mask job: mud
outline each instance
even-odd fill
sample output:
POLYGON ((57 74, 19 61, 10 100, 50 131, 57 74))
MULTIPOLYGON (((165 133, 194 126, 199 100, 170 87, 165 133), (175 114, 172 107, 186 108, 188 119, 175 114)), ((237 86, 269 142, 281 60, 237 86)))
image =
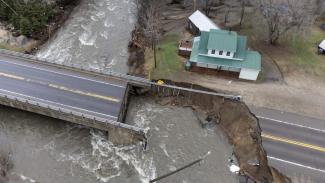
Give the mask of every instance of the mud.
MULTIPOLYGON (((154 95, 158 103, 165 106, 167 105, 174 106, 189 107, 196 111, 197 115, 203 122, 202 126, 213 123, 217 124, 215 130, 220 129, 228 139, 229 145, 233 146, 233 153, 238 161, 240 168, 240 174, 249 178, 257 182, 264 182, 287 183, 292 181, 287 177, 268 165, 267 154, 262 145, 261 129, 258 120, 255 115, 251 113, 248 107, 243 102, 210 95, 191 93, 185 91, 175 92, 165 88, 166 89, 153 90, 146 95, 154 95), (174 96, 170 95, 174 93, 174 96)), ((191 88, 200 89, 204 88, 200 86, 182 83, 173 83, 174 85, 186 87, 191 86, 191 88)), ((211 91, 208 88, 203 90, 211 91)))

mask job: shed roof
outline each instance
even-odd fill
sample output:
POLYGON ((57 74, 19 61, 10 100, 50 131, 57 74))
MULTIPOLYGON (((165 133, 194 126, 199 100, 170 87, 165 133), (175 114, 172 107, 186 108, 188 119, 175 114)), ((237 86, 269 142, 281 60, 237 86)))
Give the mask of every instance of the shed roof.
POLYGON ((325 50, 325 40, 324 40, 320 43, 319 47, 325 50))
POLYGON ((189 18, 190 21, 201 31, 209 31, 211 29, 220 29, 214 22, 201 12, 198 10, 196 10, 189 18))
POLYGON ((225 51, 236 52, 237 48, 237 33, 232 31, 219 30, 211 29, 210 31, 208 43, 207 47, 210 51, 212 49, 225 51))

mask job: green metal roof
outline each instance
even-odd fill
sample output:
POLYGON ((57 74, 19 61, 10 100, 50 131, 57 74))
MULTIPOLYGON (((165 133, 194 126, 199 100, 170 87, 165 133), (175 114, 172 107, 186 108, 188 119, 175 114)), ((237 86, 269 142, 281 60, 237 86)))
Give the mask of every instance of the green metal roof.
MULTIPOLYGON (((200 53, 197 57, 197 60, 195 61, 194 62, 208 64, 212 64, 220 66, 230 67, 237 68, 244 68, 258 70, 260 71, 261 69, 261 55, 257 52, 247 51, 246 57, 245 60, 241 61, 231 59, 219 58, 212 57, 205 55, 200 55, 200 53)), ((191 61, 193 62, 192 60, 189 61, 191 61)))
POLYGON ((193 41, 192 54, 191 52, 190 62, 195 62, 199 63, 212 64, 222 66, 238 68, 245 68, 257 70, 261 71, 261 56, 258 52, 246 50, 247 38, 244 36, 237 36, 237 43, 236 48, 237 52, 235 54, 233 59, 229 58, 222 58, 212 57, 207 55, 208 51, 209 50, 205 47, 208 43, 209 37, 209 32, 201 32, 201 36, 199 37, 195 37, 193 41))
POLYGON ((232 31, 219 30, 211 29, 209 33, 209 38, 208 40, 207 49, 212 50, 212 49, 217 50, 228 51, 232 52, 236 52, 237 48, 237 33, 232 31))

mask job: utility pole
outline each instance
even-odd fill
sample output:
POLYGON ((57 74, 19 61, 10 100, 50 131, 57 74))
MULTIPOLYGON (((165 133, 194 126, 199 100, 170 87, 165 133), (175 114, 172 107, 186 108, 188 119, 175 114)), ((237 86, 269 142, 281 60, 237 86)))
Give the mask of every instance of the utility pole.
POLYGON ((153 51, 154 55, 154 67, 155 69, 157 68, 157 64, 156 49, 156 35, 155 31, 151 31, 151 47, 153 51))
POLYGON ((154 58, 154 66, 156 70, 157 67, 157 63, 156 50, 156 36, 154 36, 154 41, 153 39, 154 45, 153 44, 154 58))
POLYGON ((149 181, 149 183, 153 183, 165 178, 170 176, 176 173, 192 166, 198 163, 199 163, 205 159, 210 153, 210 150, 209 152, 205 154, 205 155, 194 161, 178 169, 176 169, 176 170, 161 176, 149 181))

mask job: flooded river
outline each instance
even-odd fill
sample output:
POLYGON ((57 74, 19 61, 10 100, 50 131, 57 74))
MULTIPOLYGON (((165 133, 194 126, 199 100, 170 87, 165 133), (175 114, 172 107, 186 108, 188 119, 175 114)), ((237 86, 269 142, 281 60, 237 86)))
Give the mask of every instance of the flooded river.
POLYGON ((54 60, 59 63, 71 63, 81 65, 90 68, 113 69, 114 71, 126 73, 127 71, 127 65, 126 65, 128 54, 127 46, 131 37, 130 34, 134 27, 136 20, 136 9, 135 0, 81 0, 80 5, 75 9, 70 18, 60 30, 57 34, 52 37, 48 43, 41 50, 37 55, 38 56, 54 60))
MULTIPOLYGON (((217 135, 214 130, 202 129, 190 108, 164 107, 156 104, 152 98, 140 97, 131 99, 127 120, 131 124, 150 129, 148 150, 144 152, 141 145, 136 145, 121 147, 115 147, 108 141, 105 133, 101 131, 87 128, 59 120, 0 106, 0 150, 4 153, 9 153, 13 165, 10 182, 21 183, 29 182, 50 183, 86 183, 95 182, 102 183, 106 182, 113 183, 148 183, 149 179, 176 169, 196 159, 210 150, 211 154, 202 165, 196 165, 181 173, 164 180, 160 183, 174 182, 184 183, 236 182, 236 178, 228 172, 227 159, 231 154, 231 150, 226 141, 221 135, 217 135)), ((38 56, 55 60, 59 63, 66 62, 77 64, 91 68, 111 69, 118 72, 127 73, 127 45, 135 22, 136 6, 132 0, 81 0, 80 5, 76 8, 67 22, 50 40, 39 52, 38 56)))

